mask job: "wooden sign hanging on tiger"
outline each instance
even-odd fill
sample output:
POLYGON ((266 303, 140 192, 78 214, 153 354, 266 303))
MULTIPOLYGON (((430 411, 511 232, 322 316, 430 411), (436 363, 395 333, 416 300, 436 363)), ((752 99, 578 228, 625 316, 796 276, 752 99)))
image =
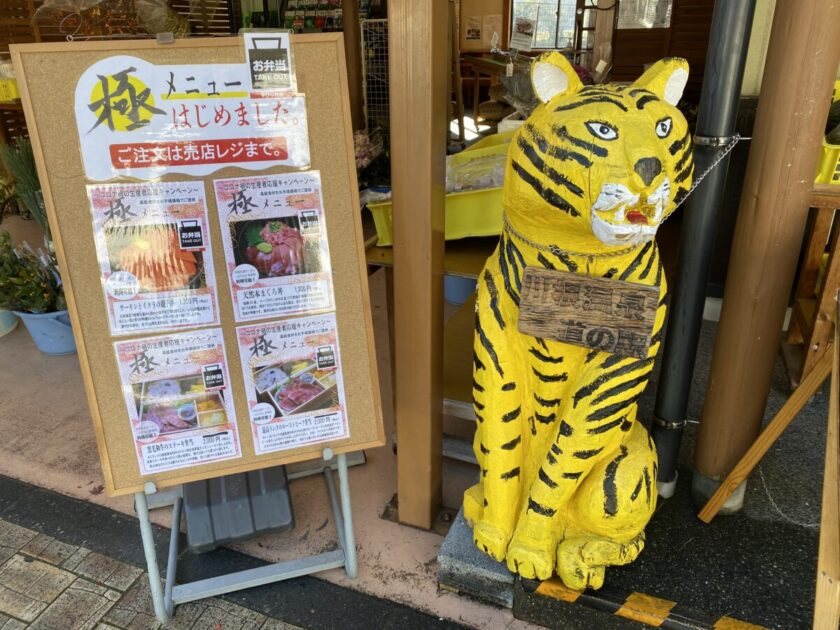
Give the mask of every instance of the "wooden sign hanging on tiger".
POLYGON ((519 313, 518 328, 521 333, 629 357, 647 358, 659 299, 658 287, 533 267, 525 267, 523 274, 519 313))

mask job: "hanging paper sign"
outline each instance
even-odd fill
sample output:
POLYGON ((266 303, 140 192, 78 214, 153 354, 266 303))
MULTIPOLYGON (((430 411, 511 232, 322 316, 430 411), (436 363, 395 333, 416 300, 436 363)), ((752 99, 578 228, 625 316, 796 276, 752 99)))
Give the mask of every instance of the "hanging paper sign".
POLYGON ((98 61, 85 71, 76 85, 75 98, 76 119, 86 176, 91 180, 102 181, 122 175, 151 180, 169 172, 201 176, 232 165, 253 171, 281 165, 304 167, 310 163, 305 96, 250 92, 248 67, 244 64, 158 65, 131 56, 114 56, 98 61))
POLYGON ((114 343, 121 381, 141 474, 150 474, 240 457, 241 453, 221 328, 114 343))
POLYGON ((216 285, 203 182, 158 182, 154 183, 89 185, 87 189, 92 215, 97 254, 112 335, 120 335, 217 324, 219 319, 216 285))
POLYGON ((293 174, 214 180, 217 207, 221 224, 230 285, 237 322, 316 312, 334 308, 329 251, 321 195, 320 176, 317 170, 293 174))
POLYGON ((275 323, 237 328, 239 349, 250 413, 255 452, 259 454, 296 448, 305 445, 349 437, 335 314, 327 314, 297 318, 275 323))
POLYGON ((275 31, 262 30, 243 33, 246 57, 248 64, 251 90, 268 90, 295 93, 297 89, 292 60, 289 31, 275 31))

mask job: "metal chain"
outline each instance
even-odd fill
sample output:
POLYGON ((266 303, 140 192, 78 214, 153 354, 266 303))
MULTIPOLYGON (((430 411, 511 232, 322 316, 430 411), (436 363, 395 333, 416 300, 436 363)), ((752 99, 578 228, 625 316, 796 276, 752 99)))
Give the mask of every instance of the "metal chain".
MULTIPOLYGON (((583 257, 589 259, 614 257, 623 255, 632 251, 639 247, 641 243, 632 245, 622 249, 608 252, 596 253, 588 253, 565 250, 555 245, 545 245, 529 239, 513 227, 508 218, 507 214, 503 212, 503 228, 520 241, 538 250, 550 252, 556 255, 561 254, 583 257)), ((688 198, 711 171, 732 151, 739 141, 752 139, 742 137, 736 133, 727 144, 715 157, 713 161, 699 177, 695 178, 687 193, 663 221, 661 221, 658 227, 665 223, 688 198)))

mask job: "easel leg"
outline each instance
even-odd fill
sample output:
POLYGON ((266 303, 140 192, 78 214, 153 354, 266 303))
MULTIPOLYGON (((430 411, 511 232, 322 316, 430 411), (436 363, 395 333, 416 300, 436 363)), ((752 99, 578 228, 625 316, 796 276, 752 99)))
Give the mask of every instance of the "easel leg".
POLYGON ((346 454, 338 454, 337 459, 339 478, 339 484, 341 500, 341 509, 343 517, 345 552, 345 566, 347 575, 352 579, 357 578, 357 562, 355 536, 353 523, 351 502, 346 454))
POLYGON ((142 492, 136 492, 135 497, 135 504, 140 526, 141 535, 146 562, 151 594, 156 617, 160 623, 164 624, 170 620, 170 616, 167 612, 164 600, 164 593, 157 561, 154 540, 146 495, 142 492))

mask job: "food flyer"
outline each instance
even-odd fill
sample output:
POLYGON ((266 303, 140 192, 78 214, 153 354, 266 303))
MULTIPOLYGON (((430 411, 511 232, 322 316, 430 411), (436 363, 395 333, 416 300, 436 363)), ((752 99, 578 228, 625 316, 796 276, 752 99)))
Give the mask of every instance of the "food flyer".
POLYGON ((241 453, 222 333, 220 327, 198 331, 116 342, 115 347, 124 397, 133 434, 141 474, 145 475, 240 457, 241 453))
POLYGON ((334 301, 327 235, 321 195, 320 176, 317 170, 290 174, 214 180, 215 193, 236 320, 245 321, 309 313, 333 309, 334 301))
POLYGON ((112 335, 119 335, 218 324, 219 313, 203 182, 158 182, 154 183, 89 185, 87 190, 92 212, 96 248, 112 335))
POLYGON ((272 323, 237 328, 239 348, 248 400, 255 452, 260 454, 291 449, 311 444, 349 437, 335 313, 327 313, 272 323))

